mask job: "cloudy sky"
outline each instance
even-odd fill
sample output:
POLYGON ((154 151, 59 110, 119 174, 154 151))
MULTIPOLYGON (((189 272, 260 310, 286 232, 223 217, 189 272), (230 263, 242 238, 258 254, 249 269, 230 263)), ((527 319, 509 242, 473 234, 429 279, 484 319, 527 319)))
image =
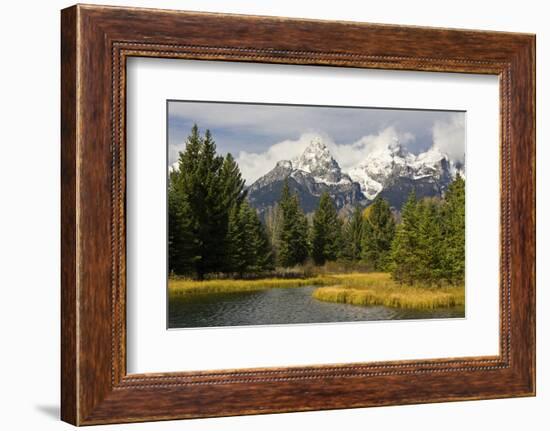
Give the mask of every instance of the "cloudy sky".
POLYGON ((434 145, 454 159, 463 161, 465 137, 465 112, 441 111, 310 106, 173 101, 168 101, 168 161, 170 166, 177 160, 179 152, 185 148, 185 140, 195 122, 201 131, 210 130, 216 142, 218 152, 224 155, 229 152, 235 157, 248 184, 272 169, 277 161, 297 157, 301 154, 314 135, 321 135, 344 172, 360 163, 372 149, 397 139, 410 151, 415 154, 425 151, 434 145))

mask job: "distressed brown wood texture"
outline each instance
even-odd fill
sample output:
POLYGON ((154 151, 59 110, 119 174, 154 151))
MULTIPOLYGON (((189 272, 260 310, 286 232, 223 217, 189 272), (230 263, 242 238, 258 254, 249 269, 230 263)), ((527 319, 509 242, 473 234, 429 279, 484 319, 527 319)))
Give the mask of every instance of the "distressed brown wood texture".
POLYGON ((337 22, 78 5, 62 11, 61 45, 62 49, 62 155, 62 384, 61 419, 76 425, 357 407, 535 395, 535 35, 337 22), (501 136, 501 212, 500 351, 499 356, 282 368, 127 375, 125 367, 125 66, 128 56, 138 56, 252 62, 494 74, 500 76, 501 136))

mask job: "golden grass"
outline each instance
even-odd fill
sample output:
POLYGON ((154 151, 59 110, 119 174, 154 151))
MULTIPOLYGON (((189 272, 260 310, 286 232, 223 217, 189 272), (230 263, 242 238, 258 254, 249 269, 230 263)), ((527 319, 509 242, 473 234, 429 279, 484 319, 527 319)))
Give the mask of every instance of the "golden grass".
POLYGON ((331 278, 324 276, 318 276, 307 278, 273 278, 250 280, 221 279, 200 281, 185 279, 169 279, 168 286, 170 295, 178 295, 204 293, 224 293, 254 291, 275 288, 286 288, 310 286, 322 286, 336 283, 331 278))
POLYGON ((222 279, 199 281, 186 279, 170 279, 168 285, 170 296, 207 293, 222 293, 256 291, 274 288, 288 288, 310 286, 318 286, 312 296, 321 301, 344 303, 356 305, 381 305, 391 307, 425 309, 444 307, 463 306, 465 301, 464 286, 453 286, 431 287, 420 285, 411 286, 400 285, 392 280, 390 274, 384 273, 352 273, 350 274, 338 274, 322 275, 306 278, 271 278, 252 280, 244 280, 222 279))
POLYGON ((385 273, 369 273, 367 274, 351 274, 347 276, 334 275, 334 278, 340 279, 341 283, 335 286, 317 288, 313 293, 313 297, 321 301, 344 303, 356 305, 380 305, 398 308, 431 309, 443 307, 465 306, 465 291, 464 286, 449 286, 433 287, 421 285, 400 285, 392 280, 390 275, 385 273))

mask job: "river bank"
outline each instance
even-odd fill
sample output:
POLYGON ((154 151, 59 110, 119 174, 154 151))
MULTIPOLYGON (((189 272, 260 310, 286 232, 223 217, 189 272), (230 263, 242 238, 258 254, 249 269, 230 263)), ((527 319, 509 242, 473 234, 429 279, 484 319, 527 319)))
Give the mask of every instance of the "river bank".
POLYGON ((446 307, 463 307, 465 302, 465 291, 464 286, 442 286, 434 287, 420 284, 414 285, 401 285, 392 280, 390 274, 384 273, 351 273, 349 274, 339 274, 321 275, 305 278, 271 278, 252 280, 221 279, 201 281, 182 279, 170 279, 168 283, 168 290, 170 298, 202 294, 253 292, 277 288, 295 288, 309 286, 317 287, 312 293, 313 298, 321 301, 356 305, 369 306, 379 305, 388 307, 416 309, 430 309, 446 307))
POLYGON ((360 306, 341 303, 320 301, 314 298, 313 293, 318 287, 275 288, 243 292, 196 294, 181 295, 172 297, 169 302, 168 327, 172 329, 187 328, 228 327, 258 325, 277 325, 375 321, 394 320, 464 318, 464 307, 447 307, 432 309, 414 309, 379 306, 360 306))

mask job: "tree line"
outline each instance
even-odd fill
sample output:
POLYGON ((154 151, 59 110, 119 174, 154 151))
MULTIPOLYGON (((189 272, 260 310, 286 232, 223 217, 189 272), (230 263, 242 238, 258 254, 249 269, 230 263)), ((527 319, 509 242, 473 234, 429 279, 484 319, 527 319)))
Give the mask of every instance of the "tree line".
POLYGON ((390 268, 394 277, 397 281, 411 284, 419 281, 431 284, 437 284, 444 282, 456 284, 464 282, 465 272, 465 181, 458 175, 455 180, 451 183, 442 200, 432 198, 418 201, 412 194, 402 209, 402 219, 396 230, 395 238, 392 242, 390 268))
POLYGON ((222 157, 217 154, 215 143, 208 129, 202 137, 195 124, 186 142, 185 151, 180 152, 177 167, 169 173, 168 190, 168 265, 170 274, 190 275, 202 280, 206 274, 223 272, 237 274, 241 276, 249 272, 258 272, 272 269, 274 264, 271 249, 265 229, 255 210, 251 208, 246 200, 245 183, 238 166, 231 154, 222 157))
POLYGON ((178 160, 178 167, 169 174, 168 211, 169 271, 174 274, 194 276, 201 280, 206 274, 223 272, 241 277, 273 270, 275 266, 292 267, 303 264, 310 259, 316 266, 339 260, 355 263, 366 263, 373 271, 390 271, 396 281, 411 284, 421 282, 431 284, 464 282, 465 210, 464 181, 459 175, 449 187, 443 199, 433 198, 418 200, 412 192, 403 208, 398 221, 386 200, 378 198, 365 209, 357 207, 345 221, 339 216, 335 204, 328 193, 322 194, 317 209, 309 220, 301 208, 297 194, 292 194, 287 179, 284 184, 279 201, 263 223, 247 201, 244 183, 238 166, 230 153, 223 157, 216 154, 216 147, 209 130, 202 137, 195 125, 178 160))
POLYGON ((390 272, 397 282, 409 284, 421 283, 431 285, 439 285, 443 283, 460 284, 464 282, 465 270, 465 183, 462 177, 458 176, 449 186, 443 198, 431 198, 417 199, 413 191, 402 209, 398 222, 387 201, 379 197, 364 210, 357 207, 349 218, 344 222, 337 216, 336 208, 328 194, 323 194, 318 208, 314 215, 310 233, 311 257, 316 265, 322 265, 328 261, 341 260, 366 263, 372 270, 390 272))

